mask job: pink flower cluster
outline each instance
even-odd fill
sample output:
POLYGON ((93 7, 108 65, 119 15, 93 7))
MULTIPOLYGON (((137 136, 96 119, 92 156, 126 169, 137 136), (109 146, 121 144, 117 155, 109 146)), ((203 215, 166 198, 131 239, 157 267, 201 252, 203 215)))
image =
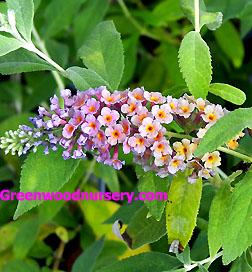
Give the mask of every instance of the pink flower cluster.
MULTIPOLYGON (((152 170, 162 177, 173 174, 188 167, 193 169, 192 174, 189 179, 192 183, 198 177, 208 178, 214 174, 214 168, 220 165, 220 159, 219 152, 208 153, 201 158, 194 158, 193 153, 204 134, 216 121, 224 115, 226 111, 219 105, 215 105, 206 100, 200 99, 195 99, 191 96, 185 95, 178 99, 169 96, 165 97, 161 93, 145 91, 143 87, 132 90, 109 92, 104 86, 72 95, 71 91, 67 89, 60 92, 64 102, 64 107, 60 107, 59 100, 56 96, 51 98, 50 111, 39 106, 39 116, 32 119, 35 129, 41 131, 43 136, 42 144, 46 146, 46 152, 51 148, 56 149, 60 144, 64 149, 63 155, 64 159, 73 158, 77 159, 85 157, 86 152, 91 152, 97 161, 112 166, 116 169, 120 169, 124 163, 119 157, 119 148, 121 148, 124 154, 133 153, 135 162, 142 165, 146 171, 152 170), (170 132, 174 123, 178 124, 188 133, 195 137, 186 137, 179 141, 174 141, 170 132)), ((29 142, 29 147, 33 145, 29 142)))

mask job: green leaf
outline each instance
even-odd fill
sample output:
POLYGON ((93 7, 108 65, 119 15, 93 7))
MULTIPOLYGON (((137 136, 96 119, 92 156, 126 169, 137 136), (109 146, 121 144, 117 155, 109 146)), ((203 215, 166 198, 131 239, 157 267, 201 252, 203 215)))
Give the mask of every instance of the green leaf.
POLYGON ((165 221, 165 216, 163 215, 162 219, 159 220, 161 221, 157 221, 152 217, 147 218, 148 213, 148 209, 147 208, 143 206, 140 210, 138 210, 132 218, 125 232, 126 232, 131 239, 132 239, 131 248, 135 249, 145 244, 155 242, 157 241, 166 234, 165 221))
POLYGON ((208 9, 212 11, 221 11, 223 12, 225 21, 231 18, 235 18, 239 17, 240 13, 243 9, 246 9, 246 3, 248 3, 251 1, 249 0, 238 0, 240 1, 234 0, 208 0, 206 1, 208 9))
MULTIPOLYGON (((145 172, 140 166, 136 166, 136 173, 139 181, 138 186, 138 191, 141 192, 151 192, 155 193, 160 192, 168 192, 169 178, 161 178, 159 177, 152 171, 145 172)), ((154 201, 144 201, 145 204, 148 208, 150 213, 156 220, 160 220, 164 210, 166 203, 165 199, 164 201, 152 200, 154 201)))
POLYGON ((8 37, 4 35, 0 35, 0 56, 3 56, 9 53, 18 49, 22 46, 22 43, 16 39, 11 37, 8 37))
POLYGON ((112 21, 106 21, 97 25, 97 26, 81 48, 79 50, 78 54, 83 61, 86 67, 94 71, 101 77, 110 84, 112 89, 116 89, 119 85, 122 77, 124 66, 123 46, 120 37, 120 35, 117 31, 112 21))
POLYGON ((14 242, 13 251, 16 259, 22 259, 25 257, 32 246, 34 244, 38 234, 39 228, 39 222, 37 218, 32 218, 23 222, 23 223, 20 227, 16 235, 14 242))
POLYGON ((8 9, 14 10, 16 19, 16 22, 17 28, 21 34, 27 41, 31 41, 31 34, 33 25, 34 9, 34 5, 33 0, 7 0, 8 9))
MULTIPOLYGON (((250 272, 252 271, 252 267, 247 260, 245 252, 243 255, 235 260, 232 265, 230 272, 250 272)), ((251 260, 251 257, 250 258, 251 260)))
POLYGON ((128 39, 124 39, 123 42, 125 54, 125 67, 122 80, 121 85, 125 85, 131 80, 134 75, 134 73, 137 61, 137 53, 138 41, 139 37, 136 33, 135 35, 133 35, 129 38, 128 39))
POLYGON ((152 16, 154 16, 155 20, 152 20, 152 25, 159 26, 165 26, 168 22, 175 21, 182 18, 183 17, 183 13, 181 9, 180 4, 178 0, 164 0, 166 1, 161 1, 160 3, 156 5, 152 13, 152 16))
POLYGON ((73 28, 76 47, 79 48, 83 43, 91 32, 95 27, 102 19, 106 13, 108 9, 109 5, 109 1, 107 0, 87 0, 82 10, 76 17, 74 20, 73 28))
POLYGON ((5 75, 26 72, 28 72, 46 70, 54 70, 53 66, 48 65, 45 61, 35 55, 35 54, 31 53, 24 49, 19 49, 15 51, 10 53, 0 58, 0 73, 5 75))
MULTIPOLYGON (((49 221, 59 212, 66 202, 64 200, 60 201, 46 201, 41 204, 38 208, 40 224, 49 221)), ((80 162, 74 173, 69 181, 70 182, 65 183, 61 189, 60 192, 68 192, 73 193, 80 179, 83 175, 84 162, 80 162)))
POLYGON ((241 36, 244 37, 245 37, 247 33, 251 30, 252 26, 252 3, 247 3, 247 4, 244 8, 240 16, 241 22, 241 36))
POLYGON ((118 192, 120 191, 120 187, 116 170, 110 166, 102 164, 103 163, 96 163, 95 166, 94 173, 96 176, 104 181, 108 187, 110 191, 114 192, 118 192))
MULTIPOLYGON (((200 28, 201 28, 205 25, 211 30, 215 30, 221 26, 222 22, 222 18, 223 16, 221 12, 207 12, 205 4, 203 0, 200 0, 200 28)), ((180 0, 181 6, 184 13, 194 26, 195 26, 195 17, 194 4, 194 0, 180 0)))
POLYGON ((89 247, 78 257, 73 265, 72 272, 78 272, 83 271, 88 272, 92 272, 94 268, 96 260, 100 254, 104 246, 104 239, 102 238, 94 243, 89 247))
POLYGON ((44 241, 37 240, 30 250, 29 253, 29 257, 35 258, 38 259, 43 259, 47 257, 52 254, 53 254, 53 251, 51 247, 47 245, 44 241))
POLYGON ((246 96, 244 92, 237 88, 227 84, 219 83, 214 83, 210 85, 210 87, 209 92, 213 93, 215 95, 219 96, 225 100, 237 105, 242 105, 246 100, 246 96))
POLYGON ((116 262, 103 268, 96 271, 97 272, 109 272, 113 271, 120 272, 128 272, 130 271, 145 272, 149 271, 162 272, 165 270, 169 270, 178 268, 181 264, 176 258, 167 254, 155 252, 148 252, 124 259, 124 260, 116 262))
MULTIPOLYGON (((80 161, 71 159, 69 160, 64 160, 62 157, 62 151, 60 148, 57 152, 51 151, 47 156, 43 152, 43 148, 39 148, 36 153, 30 153, 27 158, 22 168, 20 184, 20 192, 55 192, 60 190, 64 184, 68 182, 72 176, 76 169, 80 161)), ((43 200, 35 200, 29 201, 25 200, 23 201, 19 201, 17 208, 14 215, 14 219, 16 219, 20 216, 34 207, 37 206, 43 202, 43 200)))
POLYGON ((225 231, 223 237, 223 263, 228 264, 232 261, 241 256, 244 251, 250 246, 252 245, 252 231, 251 233, 252 225, 252 219, 251 221, 252 213, 252 170, 251 167, 245 176, 236 186, 232 194, 231 201, 229 202, 230 208, 229 212, 227 215, 227 219, 225 223, 225 231))
POLYGON ((46 48, 51 58, 59 64, 60 66, 65 67, 68 62, 69 52, 69 47, 66 45, 57 41, 52 39, 48 39, 47 41, 46 39, 46 48))
POLYGON ((185 85, 185 82, 180 71, 179 65, 178 62, 178 50, 177 46, 175 46, 169 43, 164 43, 159 47, 160 55, 160 60, 164 65, 167 71, 168 76, 169 80, 169 84, 173 86, 181 85, 185 85))
POLYGON ((208 234, 208 240, 210 256, 214 257, 222 245, 222 242, 223 236, 226 231, 224 224, 224 223, 227 219, 227 213, 229 210, 230 201, 231 193, 231 188, 230 186, 226 181, 219 190, 212 201, 212 202, 209 213, 208 234))
POLYGON ((166 209, 166 223, 168 238, 168 242, 171 243, 175 240, 179 240, 180 244, 185 247, 189 241, 192 235, 194 229, 196 225, 196 221, 197 215, 199 208, 202 190, 202 180, 198 179, 195 183, 192 184, 188 182, 187 173, 178 173, 178 175, 174 177, 169 190, 168 197, 169 198, 166 209))
POLYGON ((252 127, 252 118, 251 120, 252 112, 252 108, 242 108, 233 111, 227 114, 216 122, 206 133, 195 152, 194 153, 196 157, 201 156, 208 152, 212 152, 222 145, 227 142, 241 132, 245 128, 252 127))
POLYGON ((244 49, 242 41, 239 34, 234 26, 231 22, 225 22, 218 30, 214 32, 215 37, 218 44, 222 50, 226 55, 232 62, 234 66, 234 67, 239 68, 242 64, 244 56, 244 49))
POLYGON ((75 87, 79 89, 80 90, 85 90, 92 87, 93 88, 104 85, 108 87, 110 87, 109 83, 107 82, 93 70, 74 66, 75 67, 71 67, 66 70, 68 78, 74 83, 75 87))
POLYGON ((40 272, 40 269, 38 264, 33 260, 28 260, 30 259, 24 260, 16 260, 14 259, 8 262, 7 262, 2 271, 3 272, 14 272, 12 271, 19 272, 40 272))
POLYGON ((143 205, 142 201, 134 201, 133 203, 129 204, 125 204, 120 207, 115 213, 104 222, 104 224, 112 224, 117 220, 121 220, 124 224, 128 224, 134 215, 143 205))
POLYGON ((0 233, 1 237, 5 237, 5 239, 1 239, 0 242, 0 252, 1 254, 5 251, 12 246, 15 239, 16 234, 17 234, 19 229, 24 221, 18 220, 20 221, 11 222, 4 225, 0 227, 0 233))
POLYGON ((179 62, 181 71, 186 82, 190 92, 197 98, 200 97, 205 98, 208 92, 209 87, 212 77, 211 57, 209 49, 205 41, 201 38, 200 34, 194 31, 190 31, 184 38, 181 44, 179 51, 179 62))
POLYGON ((49 3, 46 7, 44 14, 45 21, 44 28, 44 34, 47 38, 52 37, 56 35, 62 31, 67 29, 72 21, 75 15, 79 9, 82 3, 83 3, 87 0, 73 0, 69 1, 61 0, 53 0, 49 2, 49 3))

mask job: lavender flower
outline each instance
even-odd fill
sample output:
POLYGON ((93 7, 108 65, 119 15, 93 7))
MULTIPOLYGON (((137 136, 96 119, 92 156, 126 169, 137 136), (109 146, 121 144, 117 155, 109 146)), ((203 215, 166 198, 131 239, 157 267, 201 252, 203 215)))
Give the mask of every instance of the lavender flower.
MULTIPOLYGON (((217 120, 227 112, 219 105, 213 105, 209 101, 201 99, 195 99, 191 96, 185 95, 178 99, 169 96, 165 97, 157 92, 149 92, 141 88, 111 93, 103 85, 101 88, 92 89, 72 95, 70 90, 61 90, 61 96, 64 101, 64 106, 60 108, 58 96, 53 96, 50 100, 50 109, 39 107, 37 116, 30 119, 33 126, 20 126, 18 130, 6 132, 4 137, 0 138, 0 148, 5 149, 5 154, 9 153, 21 155, 26 153, 30 150, 36 152, 38 146, 44 146, 46 155, 60 146, 64 148, 62 155, 64 159, 72 158, 77 159, 84 158, 87 152, 91 152, 97 161, 112 166, 116 169, 120 169, 124 163, 120 160, 118 150, 121 145, 125 154, 132 152, 134 156, 134 161, 142 166, 146 171, 151 170, 155 171, 157 175, 164 177, 170 175, 174 175, 179 171, 183 171, 187 168, 193 169, 189 182, 193 183, 198 177, 207 178, 214 175, 214 169, 222 163, 218 152, 208 153, 201 158, 195 158, 193 153, 204 134, 217 120), (193 124, 191 131, 198 137, 191 140, 185 139, 175 142, 167 138, 167 125, 174 120, 183 124, 193 124)), ((238 145, 236 141, 245 134, 240 133, 228 146, 233 149, 238 145)))

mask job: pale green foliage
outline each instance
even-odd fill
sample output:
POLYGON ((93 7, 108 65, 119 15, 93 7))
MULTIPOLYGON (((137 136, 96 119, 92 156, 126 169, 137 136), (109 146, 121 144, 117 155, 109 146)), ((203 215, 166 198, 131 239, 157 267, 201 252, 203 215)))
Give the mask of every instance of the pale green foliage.
POLYGON ((14 38, 5 36, 4 35, 0 35, 0 56, 3 56, 11 52, 16 50, 22 46, 21 42, 20 42, 14 38))
POLYGON ((110 87, 109 83, 107 82, 94 71, 90 69, 83 68, 75 66, 73 67, 71 67, 66 70, 69 78, 79 90, 85 90, 91 87, 95 87, 104 86, 110 87))
POLYGON ((166 209, 166 223, 168 238, 168 242, 171 243, 175 240, 179 240, 180 244, 185 247, 189 241, 192 235, 194 229, 196 225, 196 220, 199 208, 202 190, 202 180, 198 179, 194 184, 189 183, 187 175, 184 173, 180 173, 176 176, 175 176, 171 184, 168 194, 168 201, 166 209))
POLYGON ((252 112, 252 108, 245 108, 243 109, 238 109, 234 111, 227 114, 215 123, 206 133, 199 145, 197 149, 194 153, 196 156, 200 156, 205 154, 205 153, 213 151, 234 137, 245 128, 252 127, 252 118, 251 120, 252 112))
POLYGON ((246 96, 244 92, 239 89, 227 84, 219 83, 214 83, 210 85, 209 92, 210 92, 228 101, 237 105, 241 105, 245 102, 246 98, 246 96))
MULTIPOLYGON (((31 153, 28 157, 23 165, 21 174, 20 187, 20 191, 25 192, 55 192, 61 189, 63 185, 69 181, 80 161, 70 160, 62 160, 61 150, 59 150, 56 152, 51 152, 46 157, 43 153, 43 149, 39 148, 38 153, 31 153)), ((20 201, 18 205, 14 215, 14 219, 16 219, 20 216, 34 207, 42 203, 42 200, 38 200, 34 201, 20 201)))
POLYGON ((54 70, 54 68, 45 61, 40 58, 34 54, 27 51, 27 50, 23 49, 19 49, 17 50, 12 52, 0 58, 0 73, 3 74, 12 74, 24 72, 40 71, 45 70, 54 70))
POLYGON ((78 53, 84 64, 87 68, 92 70, 96 72, 102 78, 109 83, 111 88, 115 89, 119 86, 123 72, 124 65, 123 46, 120 37, 120 35, 117 31, 112 21, 108 21, 98 24, 97 26, 81 48, 78 53))
POLYGON ((190 31, 184 38, 181 44, 179 51, 179 62, 181 71, 186 82, 189 90, 196 98, 200 97, 205 98, 208 92, 209 87, 212 77, 211 57, 209 49, 205 41, 201 38, 200 34, 194 31, 190 31))
MULTIPOLYGON (((205 25, 211 30, 215 30, 221 26, 222 22, 222 18, 223 16, 221 12, 208 12, 205 5, 204 0, 200 0, 200 28, 201 28, 205 25)), ((181 6, 184 13, 188 18, 194 26, 195 20, 194 1, 195 0, 180 0, 181 6)))
POLYGON ((32 0, 7 0, 7 3, 8 9, 15 11, 16 23, 17 28, 21 34, 24 38, 24 39, 28 41, 31 40, 31 35, 33 24, 34 9, 34 5, 32 0))

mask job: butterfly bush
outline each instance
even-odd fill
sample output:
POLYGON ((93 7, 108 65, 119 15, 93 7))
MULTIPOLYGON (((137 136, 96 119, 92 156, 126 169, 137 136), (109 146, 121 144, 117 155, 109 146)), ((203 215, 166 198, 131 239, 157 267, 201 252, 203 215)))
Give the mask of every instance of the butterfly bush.
MULTIPOLYGON (((214 175, 214 169, 222 164, 218 150, 207 154, 200 158, 196 158, 193 154, 202 137, 213 124, 228 112, 219 105, 215 105, 204 99, 196 99, 192 96, 185 95, 177 99, 170 96, 166 97, 157 92, 149 92, 140 87, 133 90, 117 91, 110 93, 103 85, 101 87, 81 92, 79 91, 74 96, 69 89, 60 91, 64 102, 61 108, 58 96, 53 96, 50 100, 50 109, 39 107, 38 116, 30 118, 33 126, 21 125, 17 131, 8 131, 1 139, 0 148, 5 149, 5 154, 9 153, 21 155, 26 153, 30 150, 36 152, 38 146, 44 146, 44 151, 46 155, 51 150, 55 151, 60 145, 64 150, 62 154, 64 159, 77 159, 84 158, 88 152, 92 153, 97 161, 112 166, 116 169, 120 169, 124 163, 118 155, 121 148, 124 154, 133 153, 135 162, 141 165, 145 171, 154 170, 158 176, 163 177, 175 174, 188 168, 193 170, 188 182, 194 182, 199 177, 207 179, 214 175), (175 122, 187 132, 189 137, 176 141, 171 141, 170 131, 175 122)), ((235 149, 238 145, 238 140, 245 134, 241 133, 227 143, 228 148, 235 149)))

